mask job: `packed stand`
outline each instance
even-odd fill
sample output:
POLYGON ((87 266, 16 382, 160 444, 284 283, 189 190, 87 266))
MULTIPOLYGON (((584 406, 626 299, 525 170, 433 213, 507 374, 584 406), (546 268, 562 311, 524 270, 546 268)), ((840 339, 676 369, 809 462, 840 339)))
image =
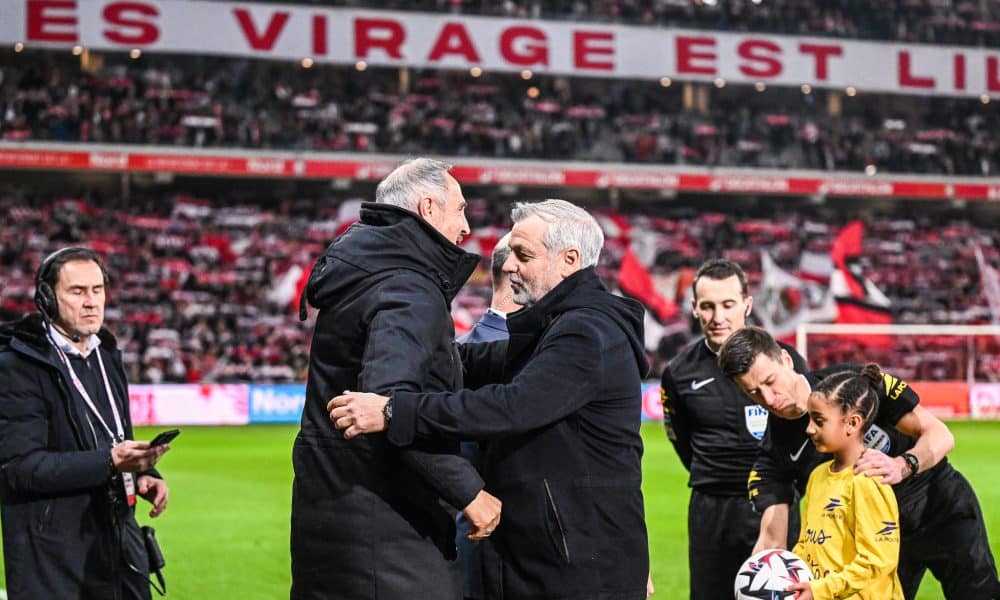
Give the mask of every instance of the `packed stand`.
MULTIPOLYGON (((357 219, 360 199, 327 196, 292 199, 264 206, 244 199, 206 199, 179 193, 152 193, 125 201, 92 193, 73 196, 35 194, 25 187, 0 190, 0 321, 11 320, 33 309, 34 266, 57 247, 72 245, 90 246, 104 256, 112 275, 107 322, 119 338, 131 382, 217 382, 224 381, 286 382, 305 381, 311 327, 298 321, 299 295, 312 264, 333 238, 357 219)), ((455 303, 455 311, 470 324, 489 304, 488 265, 483 265, 455 303)), ((468 210, 470 222, 486 237, 496 241, 493 223, 505 221, 482 199, 473 199, 468 210)))
POLYGON ((664 87, 658 82, 511 75, 490 72, 477 78, 463 72, 317 66, 307 69, 285 63, 204 57, 146 56, 134 61, 118 56, 103 56, 101 68, 82 70, 79 58, 45 51, 0 52, 0 141, 58 141, 286 150, 442 155, 704 166, 863 172, 996 176, 1000 171, 1000 143, 992 133, 1000 129, 1000 111, 975 99, 892 96, 841 96, 841 112, 829 115, 823 91, 771 88, 758 92, 746 85, 711 89, 711 107, 705 112, 685 107, 682 83, 664 87))
MULTIPOLYGON (((1000 226, 969 215, 921 214, 919 209, 905 214, 864 219, 864 249, 860 264, 861 272, 890 300, 886 309, 895 325, 987 325, 1000 319, 1000 310, 991 309, 975 254, 979 247, 989 268, 1000 269, 1000 226)), ((622 254, 628 239, 633 250, 645 248, 653 278, 659 282, 661 291, 680 308, 682 316, 691 304, 690 286, 694 271, 705 257, 721 256, 738 262, 747 270, 758 316, 761 311, 762 288, 767 285, 762 270, 762 253, 766 252, 782 270, 804 282, 818 282, 823 290, 829 289, 833 266, 829 258, 839 229, 858 214, 847 210, 840 216, 823 215, 805 208, 775 210, 773 205, 757 216, 739 217, 728 214, 693 211, 679 218, 634 216, 627 237, 608 242, 613 254, 622 254)), ((813 335, 808 338, 810 365, 816 368, 828 365, 872 361, 891 366, 898 375, 911 379, 953 379, 1000 380, 1000 336, 829 336, 813 335)), ((691 338, 684 330, 668 323, 655 356, 654 369, 660 368, 691 338)), ((794 345, 794 334, 784 340, 794 345)), ((804 295, 804 290, 792 290, 797 295, 804 295)), ((686 324, 695 332, 695 322, 686 324)))
MULTIPOLYGON (((33 267, 52 249, 71 244, 90 245, 107 259, 112 276, 107 319, 121 341, 130 378, 134 382, 304 381, 311 326, 298 320, 298 292, 313 260, 338 233, 356 219, 359 201, 335 194, 263 202, 218 195, 209 200, 173 191, 145 192, 127 201, 91 192, 72 196, 38 194, 22 186, 0 190, 0 317, 7 321, 33 309, 33 267)), ((656 374, 698 328, 687 316, 692 272, 706 257, 723 256, 740 262, 749 272, 754 293, 762 286, 761 253, 765 251, 788 273, 802 274, 804 254, 827 254, 841 222, 799 210, 777 218, 677 209, 665 214, 620 214, 596 208, 608 241, 598 271, 612 287, 618 288, 621 258, 629 248, 642 258, 661 294, 681 309, 663 323, 656 339, 646 339, 656 374)), ((870 219, 865 237, 864 272, 890 299, 894 323, 989 323, 991 315, 973 253, 977 245, 994 267, 1000 264, 1000 228, 967 220, 922 216, 870 219)), ((895 373, 908 378, 963 379, 971 361, 977 380, 995 379, 1000 371, 1000 340, 994 337, 932 339, 911 337, 894 340, 893 346, 868 349, 864 358, 892 365, 895 373)), ((487 256, 496 239, 507 230, 509 202, 470 190, 468 215, 474 232, 464 247, 487 256)), ((452 305, 458 329, 473 324, 489 303, 489 266, 483 263, 452 305)), ((814 366, 856 359, 857 343, 841 340, 810 340, 810 360, 814 366)))

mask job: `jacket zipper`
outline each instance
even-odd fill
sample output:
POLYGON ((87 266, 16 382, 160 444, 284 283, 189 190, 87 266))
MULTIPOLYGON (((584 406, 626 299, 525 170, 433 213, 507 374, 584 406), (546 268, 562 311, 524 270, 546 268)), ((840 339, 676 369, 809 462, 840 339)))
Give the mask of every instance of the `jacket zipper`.
POLYGON ((547 479, 543 479, 543 483, 546 491, 550 507, 552 508, 560 534, 565 557, 568 563, 571 562, 570 553, 564 527, 563 527, 559 513, 547 479))
POLYGON ((45 503, 40 520, 38 524, 38 529, 40 532, 48 530, 51 521, 53 509, 51 500, 45 503))

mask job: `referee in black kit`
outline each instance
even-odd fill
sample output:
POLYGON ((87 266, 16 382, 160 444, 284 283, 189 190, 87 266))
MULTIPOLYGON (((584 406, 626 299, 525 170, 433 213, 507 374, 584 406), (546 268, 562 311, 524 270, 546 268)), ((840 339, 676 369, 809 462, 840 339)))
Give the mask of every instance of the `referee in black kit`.
MULTIPOLYGON (((760 517, 747 499, 747 481, 767 425, 767 411, 756 404, 720 370, 716 359, 719 349, 732 333, 742 328, 751 312, 753 300, 748 293, 747 276, 739 265, 729 260, 713 259, 700 265, 693 282, 693 312, 704 334, 671 361, 662 374, 661 390, 667 434, 684 465, 690 473, 689 485, 692 489, 688 511, 690 597, 694 600, 716 600, 732 596, 732 585, 741 564, 750 555, 758 536, 760 517)), ((806 370, 806 364, 792 348, 786 348, 801 372, 806 370)), ((798 528, 798 511, 790 533, 789 544, 794 543, 798 528)))
MULTIPOLYGON (((884 385, 879 391, 879 406, 873 424, 865 434, 865 452, 855 465, 855 473, 863 473, 893 486, 899 507, 901 540, 898 572, 906 599, 914 599, 926 569, 938 579, 947 600, 992 600, 1000 598, 1000 586, 979 502, 970 484, 945 458, 955 442, 947 426, 920 405, 918 396, 904 380, 884 373, 884 385)), ((836 371, 861 371, 858 365, 840 365, 803 374, 792 369, 792 361, 765 330, 751 326, 730 336, 720 353, 721 369, 736 381, 740 388, 770 412, 767 434, 748 484, 750 497, 761 514, 761 533, 757 548, 783 547, 788 506, 795 506, 795 491, 802 493, 813 469, 830 457, 818 452, 806 433, 809 418, 806 409, 812 386, 836 371)))

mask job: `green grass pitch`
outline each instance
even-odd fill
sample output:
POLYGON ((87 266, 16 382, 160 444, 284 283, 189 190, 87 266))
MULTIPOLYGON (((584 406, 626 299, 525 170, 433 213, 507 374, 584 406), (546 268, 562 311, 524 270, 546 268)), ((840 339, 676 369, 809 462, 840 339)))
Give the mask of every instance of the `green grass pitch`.
MULTIPOLYGON (((291 483, 291 444, 298 428, 286 426, 255 426, 251 427, 185 428, 160 466, 172 489, 168 511, 159 519, 148 519, 148 505, 140 500, 140 522, 154 525, 167 560, 168 597, 183 600, 235 598, 268 600, 287 598, 290 583, 288 541, 291 483)), ((687 500, 686 475, 658 423, 648 423, 642 428, 646 447, 644 459, 644 486, 653 575, 658 598, 670 600, 687 598, 686 519, 687 500)), ((950 458, 974 485, 985 513, 995 556, 1000 554, 1000 478, 996 474, 996 457, 1000 456, 1000 422, 951 422, 958 443, 950 458)), ((927 575, 918 599, 929 600, 943 597, 934 579, 927 575)), ((336 556, 330 556, 330 585, 336 585, 336 556)), ((137 439, 147 439, 163 428, 137 430, 137 439)))

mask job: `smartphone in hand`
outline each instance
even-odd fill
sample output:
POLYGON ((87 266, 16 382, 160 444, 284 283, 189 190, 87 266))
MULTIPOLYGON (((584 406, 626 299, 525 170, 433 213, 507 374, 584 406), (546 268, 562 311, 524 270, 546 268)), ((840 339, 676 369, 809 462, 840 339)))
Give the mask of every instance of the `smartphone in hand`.
POLYGON ((170 442, 180 434, 180 429, 173 429, 171 430, 163 431, 155 436, 150 442, 151 447, 159 446, 170 442))

